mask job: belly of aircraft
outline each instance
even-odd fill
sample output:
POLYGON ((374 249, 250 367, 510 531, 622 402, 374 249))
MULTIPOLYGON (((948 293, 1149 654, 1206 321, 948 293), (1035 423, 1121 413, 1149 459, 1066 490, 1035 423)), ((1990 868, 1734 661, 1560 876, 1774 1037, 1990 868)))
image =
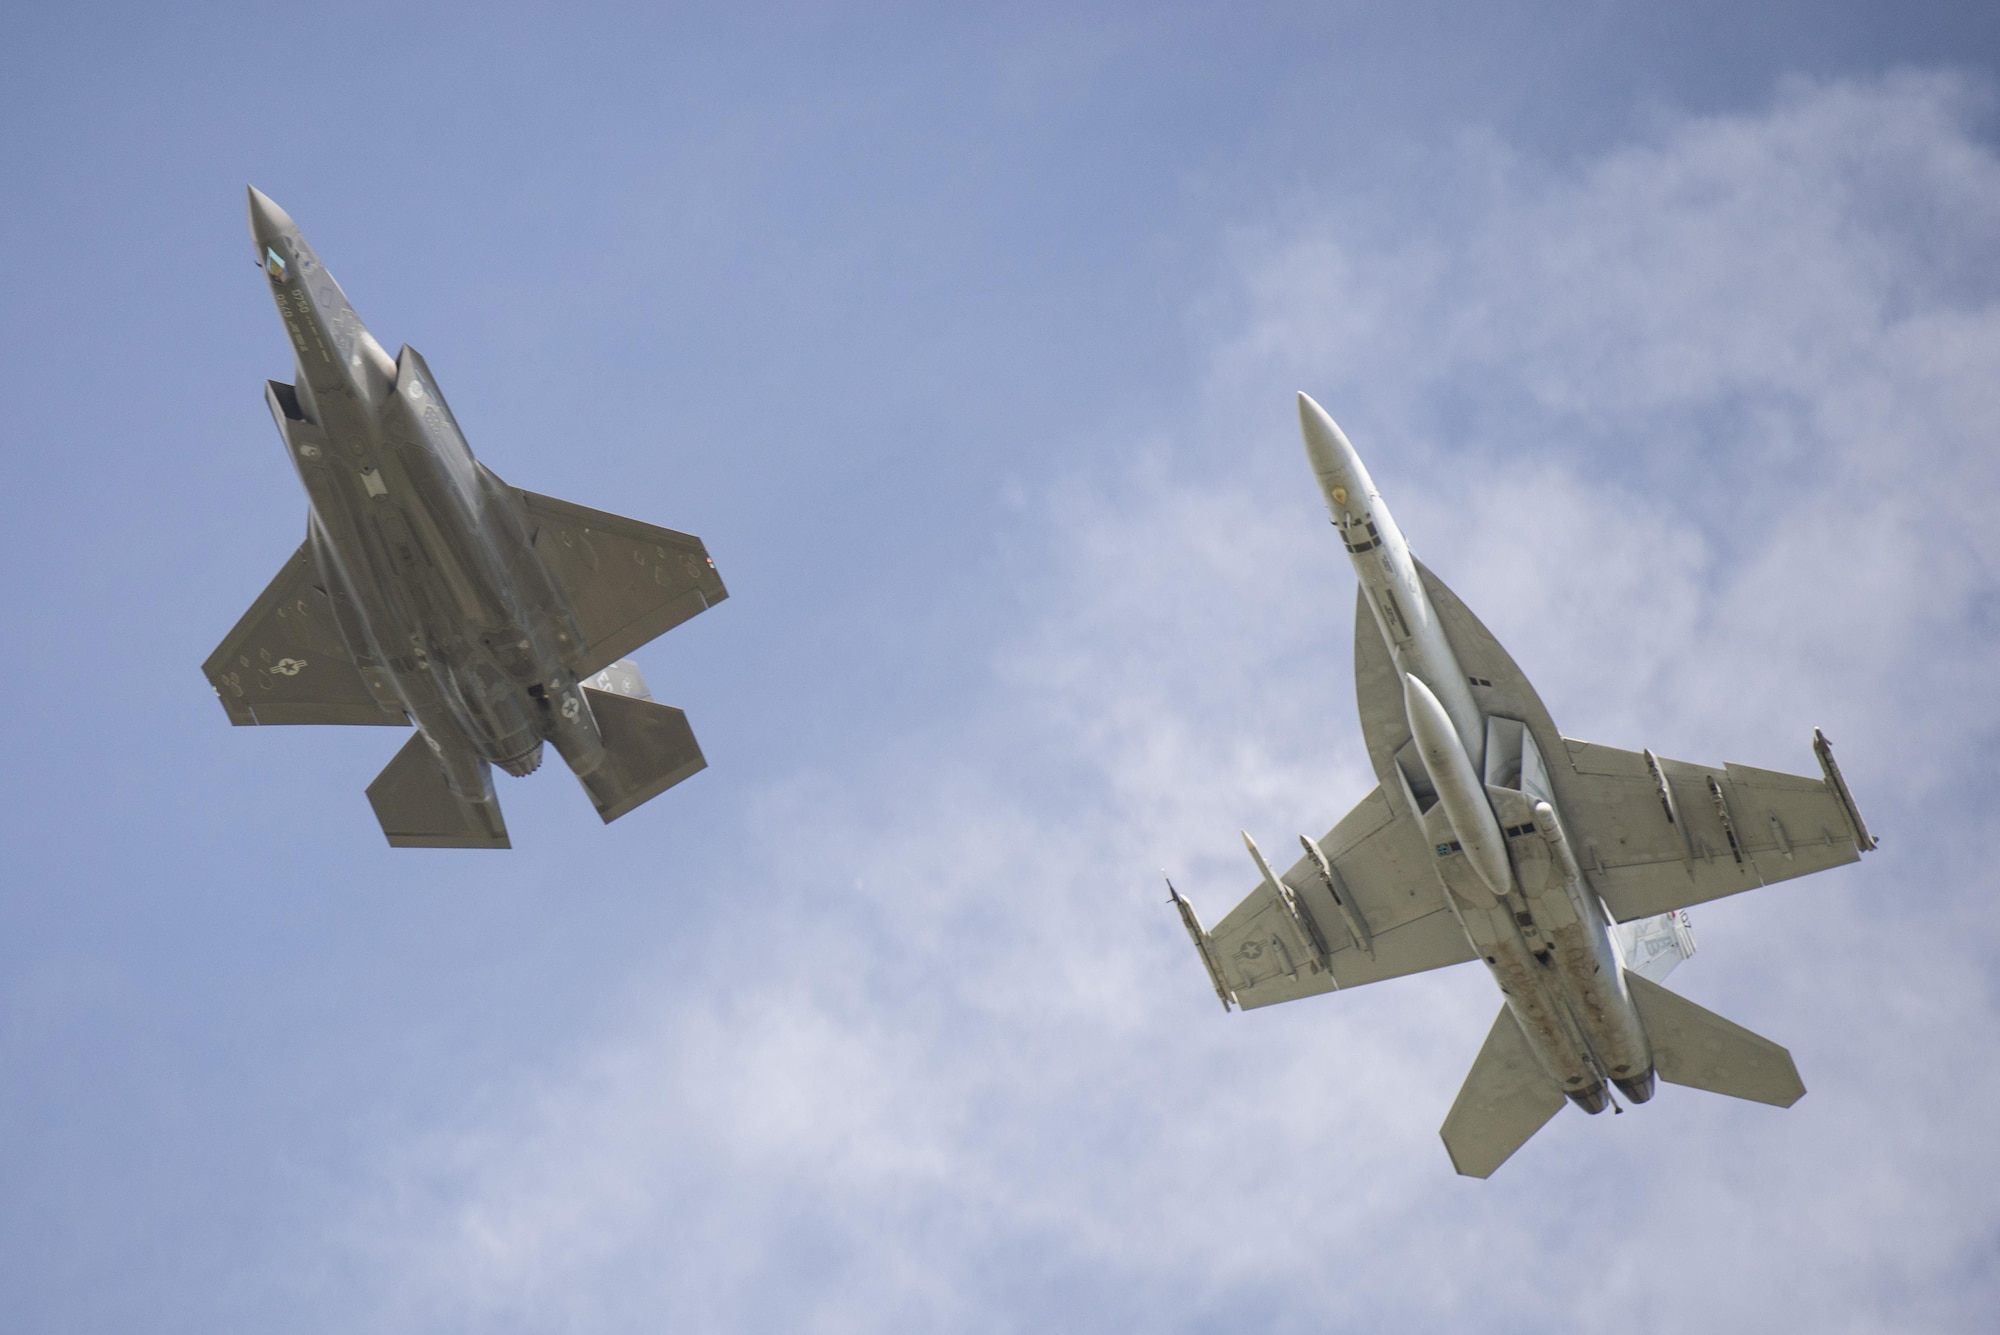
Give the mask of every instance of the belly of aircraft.
POLYGON ((323 476, 307 488, 314 513, 368 643, 348 646, 353 655, 382 661, 403 707, 428 734, 447 730, 462 737, 481 757, 512 773, 527 774, 539 764, 545 713, 523 683, 542 679, 534 639, 507 610, 503 594, 446 538, 430 515, 413 516, 383 492, 410 485, 405 477, 393 473, 372 489, 369 474, 356 469, 358 484, 323 476))

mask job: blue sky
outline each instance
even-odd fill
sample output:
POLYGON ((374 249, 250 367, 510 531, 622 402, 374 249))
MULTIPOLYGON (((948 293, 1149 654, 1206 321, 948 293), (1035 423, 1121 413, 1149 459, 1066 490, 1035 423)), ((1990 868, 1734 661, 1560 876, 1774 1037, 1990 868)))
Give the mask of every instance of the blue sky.
POLYGON ((1983 836, 1994 827, 2000 394, 2000 15, 1977 6, 1431 6, 681 7, 20 8, 0 49, 0 385, 7 393, 1 605, 20 685, 0 848, 0 1307, 21 1330, 360 1331, 1527 1329, 1613 1319, 1638 1329, 1987 1330, 1996 1307, 1999 943, 1983 836), (1564 1114, 1488 1184, 1453 1178, 1435 1132, 1493 1013, 1491 982, 1463 970, 1225 1019, 1158 888, 1164 864, 1212 920, 1249 887, 1236 829, 1273 841, 1330 826, 1371 784, 1352 711, 1352 577, 1326 532, 1291 416, 1302 387, 1342 420, 1419 550, 1509 644, 1570 736, 1804 771, 1811 727, 1829 731, 1885 849, 1862 866, 1694 911, 1702 949, 1674 987, 1792 1048, 1811 1094, 1784 1114, 1677 1090, 1618 1120, 1564 1114), (515 484, 702 534, 734 596, 640 654, 657 696, 688 709, 711 769, 608 829, 560 770, 499 782, 516 849, 495 855, 387 850, 361 793, 397 743, 378 730, 230 730, 197 667, 300 539, 304 504, 260 398, 290 360, 246 241, 242 187, 253 181, 291 211, 383 343, 422 350, 483 459, 515 484))

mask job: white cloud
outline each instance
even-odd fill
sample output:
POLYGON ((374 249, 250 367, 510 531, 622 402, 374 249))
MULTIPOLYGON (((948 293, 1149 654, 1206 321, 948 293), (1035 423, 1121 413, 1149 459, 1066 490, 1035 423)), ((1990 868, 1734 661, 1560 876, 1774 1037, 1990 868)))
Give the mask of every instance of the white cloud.
POLYGON ((1611 1319, 1644 1329, 1975 1327, 1994 1305, 1992 1204, 1996 929, 1986 893, 1995 663, 2000 305, 1980 269, 2000 243, 2000 162, 1967 128, 1976 99, 1955 81, 1907 76, 1876 84, 1791 85, 1765 114, 1685 122, 1569 174, 1533 167, 1477 142, 1440 167, 1451 201, 1385 243, 1326 209, 1288 234, 1241 236, 1200 428, 1132 448, 1130 468, 1077 480, 1009 541, 1019 627, 978 717, 885 747, 864 794, 809 777, 759 799, 745 829, 782 829, 797 858, 744 869, 701 976, 634 981, 627 1016, 580 1055, 400 1146, 358 1190, 353 1244, 386 1328, 948 1330, 1381 1326, 1502 1328, 1611 1319), (1869 866, 1696 911, 1705 949, 1675 985, 1793 1046, 1814 1095, 1784 1114, 1678 1090, 1620 1119, 1564 1114, 1490 1184, 1454 1179, 1434 1132, 1498 1002, 1487 979, 1465 969, 1225 1020, 1149 872, 1166 861, 1213 920, 1248 884, 1236 824, 1278 840, 1325 827, 1370 785, 1352 717, 1350 577, 1326 532, 1288 421, 1294 388, 1312 388, 1349 427, 1418 548, 1507 642, 1570 732, 1696 756, 1807 768, 1810 725, 1827 726, 1888 846, 1869 866))

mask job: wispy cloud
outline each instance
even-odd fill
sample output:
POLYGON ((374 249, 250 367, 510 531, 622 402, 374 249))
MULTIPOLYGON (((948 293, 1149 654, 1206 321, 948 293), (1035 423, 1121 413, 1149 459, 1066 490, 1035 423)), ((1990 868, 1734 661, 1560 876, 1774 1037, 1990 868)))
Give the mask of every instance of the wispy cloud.
POLYGON ((1981 95, 1952 79, 1906 76, 1872 84, 1788 85, 1764 114, 1663 124, 1651 139, 1563 173, 1473 141, 1439 164, 1439 203, 1355 225, 1330 204, 1280 232, 1246 227, 1215 311, 1204 416, 1170 439, 1132 441, 1128 463, 1068 479, 1004 541, 1002 585, 978 591, 1019 626, 971 717, 884 744, 864 792, 811 775, 757 798, 745 830, 783 830, 782 851, 743 866, 697 975, 630 980, 625 1016, 582 1052, 389 1147, 355 1195, 350 1244, 379 1328, 957 1330, 1428 1325, 1500 1329, 1611 1318, 1646 1329, 1974 1327, 1995 1305, 1992 1107, 1996 930, 1984 886, 1996 722, 1996 466, 2000 163, 1969 128, 1981 95), (1319 833, 1369 787, 1350 695, 1351 577, 1325 529, 1288 420, 1297 387, 1311 388, 1346 424, 1422 553, 1510 645, 1569 732, 1696 757, 1809 769, 1808 729, 1825 724, 1888 845, 1868 866, 1697 912, 1706 951, 1675 984, 1793 1047, 1814 1095, 1785 1114, 1677 1090, 1620 1119, 1565 1114, 1490 1184, 1453 1179, 1434 1132, 1498 1002, 1486 978, 1464 970, 1224 1019, 1150 870, 1167 862, 1212 919, 1249 886, 1233 830, 1319 833))

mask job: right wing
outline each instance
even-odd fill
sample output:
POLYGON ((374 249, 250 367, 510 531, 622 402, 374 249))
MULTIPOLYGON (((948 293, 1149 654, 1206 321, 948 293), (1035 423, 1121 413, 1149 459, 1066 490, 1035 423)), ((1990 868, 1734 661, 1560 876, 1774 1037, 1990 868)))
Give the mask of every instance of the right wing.
MULTIPOLYGON (((1856 860, 1860 850, 1874 846, 1827 751, 1822 753, 1826 781, 1737 765, 1707 766, 1657 759, 1678 819, 1671 820, 1644 754, 1562 738, 1525 674, 1493 635, 1441 580, 1418 562, 1419 574, 1484 714, 1520 720, 1533 737, 1555 791, 1556 805, 1579 844, 1577 856, 1617 922, 1651 918, 1679 908, 1856 860)), ((1400 679, 1362 592, 1356 606, 1357 703, 1371 759, 1398 815, 1410 804, 1406 780, 1422 776, 1403 711, 1400 679)))
POLYGON ((568 596, 588 644, 576 673, 586 677, 630 654, 634 650, 727 597, 727 592, 700 538, 519 489, 534 550, 568 596))
POLYGON ((1322 970, 1313 958, 1314 946, 1294 925, 1289 908, 1262 882, 1207 935, 1207 950, 1239 1005, 1247 1009, 1468 961, 1475 956, 1433 870, 1422 830, 1412 818, 1392 810, 1379 786, 1318 842, 1368 935, 1366 948, 1356 940, 1310 856, 1302 856, 1281 876, 1327 949, 1328 967, 1322 970))
POLYGON ((381 707, 352 661, 336 625, 326 594, 318 586, 309 544, 302 544, 202 667, 234 725, 323 724, 408 726, 407 717, 381 707))
POLYGON ((1858 860, 1862 835, 1850 822, 1845 804, 1828 781, 1732 764, 1710 767, 1658 757, 1659 779, 1644 754, 1564 738, 1570 772, 1555 774, 1565 815, 1580 840, 1579 857, 1616 921, 1644 918, 1858 860))

